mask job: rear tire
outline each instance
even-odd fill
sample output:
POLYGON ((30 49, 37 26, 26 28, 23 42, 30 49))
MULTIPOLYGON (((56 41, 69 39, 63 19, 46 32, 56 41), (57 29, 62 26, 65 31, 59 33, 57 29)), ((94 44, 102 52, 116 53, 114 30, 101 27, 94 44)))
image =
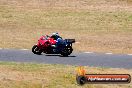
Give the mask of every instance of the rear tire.
POLYGON ((68 46, 66 47, 62 50, 61 55, 66 57, 71 54, 73 50, 71 46, 68 46))
POLYGON ((35 45, 32 47, 32 51, 34 54, 41 55, 42 52, 37 45, 35 45))

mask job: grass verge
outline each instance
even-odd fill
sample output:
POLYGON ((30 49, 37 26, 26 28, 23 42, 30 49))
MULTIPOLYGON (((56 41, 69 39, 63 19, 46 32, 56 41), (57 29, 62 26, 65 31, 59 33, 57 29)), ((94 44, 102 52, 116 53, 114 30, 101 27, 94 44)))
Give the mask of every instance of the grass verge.
MULTIPOLYGON (((109 88, 113 87, 118 88, 131 88, 132 86, 132 84, 99 84, 101 85, 96 84, 92 84, 81 86, 77 85, 75 79, 76 72, 77 66, 64 65, 60 65, 54 64, 53 65, 49 64, 45 64, 27 63, 23 63, 5 62, 0 62, 0 88, 98 88, 109 88)), ((132 70, 130 69, 121 69, 107 68, 95 67, 91 67, 85 66, 86 72, 90 74, 90 73, 101 74, 109 74, 107 73, 114 74, 128 74, 132 75, 132 70)))

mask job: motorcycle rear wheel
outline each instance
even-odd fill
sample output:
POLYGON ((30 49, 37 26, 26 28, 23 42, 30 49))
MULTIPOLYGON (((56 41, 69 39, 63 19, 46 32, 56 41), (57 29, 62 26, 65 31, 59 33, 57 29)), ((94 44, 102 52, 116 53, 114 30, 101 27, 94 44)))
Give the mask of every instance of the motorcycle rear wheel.
POLYGON ((37 45, 35 45, 32 47, 32 51, 34 54, 41 55, 42 52, 37 45))
POLYGON ((73 50, 71 46, 67 46, 69 47, 66 47, 62 50, 61 55, 66 57, 67 56, 71 54, 73 50))

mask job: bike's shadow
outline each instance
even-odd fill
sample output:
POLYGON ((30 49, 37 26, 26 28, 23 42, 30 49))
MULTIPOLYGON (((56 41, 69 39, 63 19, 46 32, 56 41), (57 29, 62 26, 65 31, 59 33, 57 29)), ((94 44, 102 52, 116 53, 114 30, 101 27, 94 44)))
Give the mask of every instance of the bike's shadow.
POLYGON ((77 57, 74 55, 64 56, 57 54, 48 54, 44 56, 53 56, 64 57, 77 57))

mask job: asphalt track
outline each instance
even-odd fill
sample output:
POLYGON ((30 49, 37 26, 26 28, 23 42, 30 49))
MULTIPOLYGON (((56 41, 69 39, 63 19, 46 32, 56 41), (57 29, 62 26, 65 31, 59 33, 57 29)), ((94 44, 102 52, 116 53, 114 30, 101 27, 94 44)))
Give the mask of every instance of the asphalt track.
POLYGON ((124 68, 131 69, 132 67, 132 55, 122 54, 117 54, 105 53, 107 54, 101 53, 88 53, 90 52, 85 53, 81 52, 83 53, 75 53, 75 52, 68 57, 62 57, 59 55, 46 55, 44 54, 40 55, 36 55, 31 52, 31 50, 26 50, 22 49, 24 50, 8 49, 0 49, 0 61, 4 61, 21 62, 27 62, 40 63, 57 64, 75 65, 80 66, 86 66, 101 67, 105 67, 120 68, 124 68))

